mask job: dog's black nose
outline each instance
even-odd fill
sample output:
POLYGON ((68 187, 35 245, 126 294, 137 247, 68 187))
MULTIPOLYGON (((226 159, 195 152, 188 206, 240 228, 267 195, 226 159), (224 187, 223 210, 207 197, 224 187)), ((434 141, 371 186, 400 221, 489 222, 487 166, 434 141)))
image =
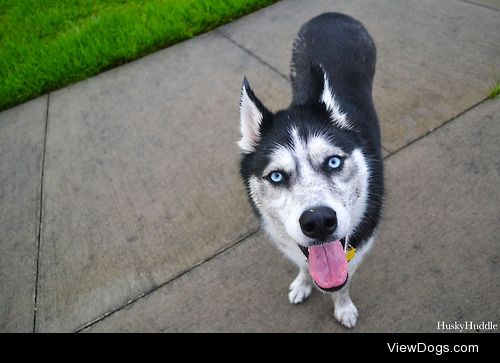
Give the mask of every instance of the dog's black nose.
POLYGON ((299 222, 303 233, 308 237, 320 240, 326 240, 335 230, 337 226, 337 217, 335 211, 327 207, 318 207, 316 208, 312 208, 304 212, 299 219, 299 222))

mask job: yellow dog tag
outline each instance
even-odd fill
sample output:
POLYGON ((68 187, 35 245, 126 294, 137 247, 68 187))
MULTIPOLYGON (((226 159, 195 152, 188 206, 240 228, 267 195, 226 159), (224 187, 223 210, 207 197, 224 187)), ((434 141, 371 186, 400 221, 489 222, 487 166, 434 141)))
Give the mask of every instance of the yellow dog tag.
POLYGON ((356 249, 354 247, 350 246, 349 247, 346 253, 346 258, 348 262, 354 258, 356 251, 356 249))

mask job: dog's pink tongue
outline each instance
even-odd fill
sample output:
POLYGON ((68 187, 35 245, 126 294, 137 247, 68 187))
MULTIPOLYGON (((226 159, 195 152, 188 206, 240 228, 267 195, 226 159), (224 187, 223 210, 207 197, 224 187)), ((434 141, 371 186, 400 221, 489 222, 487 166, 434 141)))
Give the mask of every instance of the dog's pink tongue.
POLYGON ((341 285, 346 281, 348 270, 348 264, 343 247, 340 241, 335 241, 321 245, 309 247, 309 268, 310 274, 317 284, 322 288, 327 289, 336 287, 341 285))

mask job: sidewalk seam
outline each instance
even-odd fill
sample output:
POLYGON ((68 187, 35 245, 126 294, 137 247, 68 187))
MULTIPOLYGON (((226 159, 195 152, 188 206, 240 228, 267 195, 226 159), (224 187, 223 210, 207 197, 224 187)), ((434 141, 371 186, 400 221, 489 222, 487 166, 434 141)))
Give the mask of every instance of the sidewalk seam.
POLYGON ((495 8, 484 4, 477 3, 472 1, 464 0, 460 0, 461 2, 469 4, 474 5, 485 8, 490 10, 499 11, 500 11, 500 9, 495 8))
POLYGON ((246 240, 259 232, 260 228, 253 230, 237 239, 233 242, 217 251, 215 254, 200 261, 175 275, 166 281, 152 288, 145 292, 140 294, 134 298, 129 300, 125 303, 114 309, 105 313, 99 317, 89 322, 82 325, 74 330, 73 333, 78 333, 104 320, 119 311, 137 302, 143 298, 166 286, 170 283, 213 259, 245 241, 246 240))
POLYGON ((424 138, 432 134, 436 131, 447 125, 468 112, 486 102, 491 98, 487 97, 467 108, 456 115, 447 120, 438 126, 432 129, 401 147, 392 152, 383 159, 384 161, 390 158, 391 156, 396 154, 424 138))
POLYGON ((381 146, 382 150, 386 151, 388 154, 389 156, 392 152, 392 151, 382 145, 381 146))
POLYGON ((41 157, 41 167, 40 190, 40 198, 38 216, 37 244, 36 265, 35 283, 34 300, 33 330, 33 334, 36 332, 37 316, 38 291, 39 279, 40 258, 40 254, 42 234, 43 203, 44 179, 45 160, 47 141, 48 120, 49 116, 50 97, 50 93, 51 92, 47 93, 47 98, 45 116, 44 134, 42 154, 41 157))
POLYGON ((257 60, 262 64, 266 66, 270 69, 275 72, 287 81, 290 82, 290 78, 282 73, 276 68, 262 59, 251 51, 238 43, 234 40, 228 35, 223 32, 222 30, 216 29, 215 31, 221 35, 239 48, 256 59, 257 60))

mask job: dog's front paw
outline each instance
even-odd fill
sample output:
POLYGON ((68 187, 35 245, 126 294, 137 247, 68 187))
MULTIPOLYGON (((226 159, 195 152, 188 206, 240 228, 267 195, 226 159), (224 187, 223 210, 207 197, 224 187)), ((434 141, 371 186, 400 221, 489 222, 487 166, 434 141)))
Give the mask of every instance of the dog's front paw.
POLYGON ((312 285, 310 279, 304 274, 300 273, 296 278, 291 284, 289 288, 289 293, 288 295, 290 303, 295 304, 299 304, 305 301, 310 295, 312 291, 312 285))
POLYGON ((343 325, 348 328, 354 328, 358 316, 358 312, 356 307, 349 298, 344 304, 335 304, 334 313, 335 318, 343 325))

